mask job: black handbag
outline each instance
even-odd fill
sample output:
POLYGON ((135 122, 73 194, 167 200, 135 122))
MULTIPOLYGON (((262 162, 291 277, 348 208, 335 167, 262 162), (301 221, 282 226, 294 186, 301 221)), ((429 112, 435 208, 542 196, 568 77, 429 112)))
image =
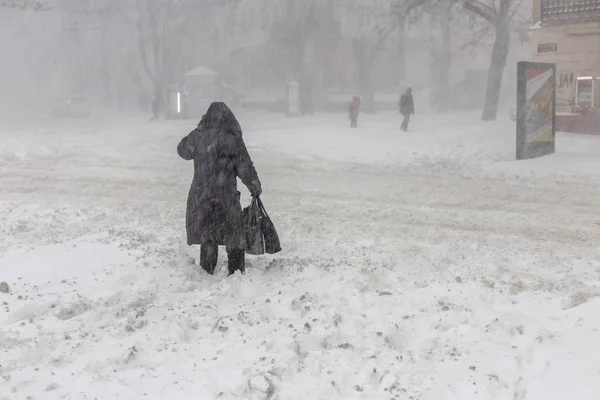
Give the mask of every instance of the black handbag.
POLYGON ((280 240, 274 225, 272 221, 267 213, 265 208, 260 198, 256 198, 257 202, 261 212, 262 216, 260 220, 261 225, 261 229, 264 241, 264 249, 266 253, 271 254, 279 253, 282 249, 280 244, 280 240))
POLYGON ((261 255, 265 253, 265 244, 262 231, 262 212, 257 199, 253 197, 251 204, 243 210, 244 230, 246 246, 246 253, 252 255, 261 255))

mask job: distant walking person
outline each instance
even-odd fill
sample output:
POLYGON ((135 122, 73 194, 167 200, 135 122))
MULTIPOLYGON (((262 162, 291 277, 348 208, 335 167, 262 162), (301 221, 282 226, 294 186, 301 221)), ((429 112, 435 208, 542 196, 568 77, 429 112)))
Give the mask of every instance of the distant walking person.
POLYGON ((357 128, 357 121, 360 110, 360 104, 361 104, 359 96, 353 96, 353 99, 349 106, 349 117, 351 121, 351 128, 357 128))
POLYGON ((219 245, 226 246, 229 274, 233 274, 237 271, 245 272, 245 241, 240 194, 237 190, 237 178, 240 178, 253 197, 257 197, 262 193, 261 184, 254 166, 243 140, 240 126, 231 110, 223 103, 212 103, 196 129, 182 139, 177 148, 180 158, 194 161, 194 176, 187 200, 186 223, 188 245, 201 245, 200 266, 212 276, 217 265, 219 245))
POLYGON ((412 93, 412 89, 408 88, 405 93, 401 96, 400 103, 399 101, 400 112, 404 117, 401 127, 401 130, 405 132, 408 130, 408 126, 410 121, 410 116, 415 114, 414 103, 412 93))

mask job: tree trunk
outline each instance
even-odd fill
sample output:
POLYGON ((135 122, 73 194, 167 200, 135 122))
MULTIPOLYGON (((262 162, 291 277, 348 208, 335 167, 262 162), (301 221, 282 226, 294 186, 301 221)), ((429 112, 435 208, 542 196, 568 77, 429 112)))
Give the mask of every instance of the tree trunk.
POLYGON ((495 28, 495 39, 492 53, 491 62, 488 74, 485 103, 482 118, 483 121, 496 120, 502 84, 502 79, 508 56, 510 43, 509 20, 509 16, 510 0, 501 0, 498 16, 495 28))
POLYGON ((437 68, 437 88, 436 92, 437 100, 437 112, 446 112, 450 110, 453 101, 453 97, 451 91, 450 79, 452 62, 452 40, 450 23, 451 19, 451 6, 449 3, 441 7, 439 18, 439 24, 441 32, 441 45, 439 50, 438 59, 439 64, 437 68))
POLYGON ((161 82, 155 80, 154 84, 153 95, 154 93, 152 108, 152 120, 158 121, 163 114, 164 110, 164 101, 165 103, 164 93, 161 82))
MULTIPOLYGON (((406 67, 405 39, 406 35, 405 30, 405 19, 404 15, 399 15, 398 20, 398 42, 397 46, 398 56, 398 68, 397 72, 398 76, 398 84, 402 86, 405 85, 406 67)), ((400 91, 405 88, 400 87, 400 91)))
POLYGON ((372 79, 372 68, 373 62, 372 57, 369 57, 364 38, 354 40, 354 54, 357 65, 360 91, 363 99, 363 108, 365 112, 374 112, 374 89, 372 79))
POLYGON ((439 25, 439 17, 437 13, 431 12, 429 15, 429 22, 430 26, 429 33, 430 34, 429 39, 430 42, 429 47, 430 58, 429 79, 429 88, 428 92, 429 98, 429 105, 432 110, 438 111, 439 95, 439 89, 437 85, 439 81, 440 71, 443 67, 440 61, 440 44, 438 44, 438 35, 437 33, 439 25))

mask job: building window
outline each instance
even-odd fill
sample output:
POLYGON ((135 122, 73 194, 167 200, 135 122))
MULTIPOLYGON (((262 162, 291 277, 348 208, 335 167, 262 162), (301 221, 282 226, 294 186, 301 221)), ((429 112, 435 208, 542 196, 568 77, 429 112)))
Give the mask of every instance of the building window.
POLYGON ((541 0, 541 9, 542 21, 580 20, 590 18, 600 18, 600 0, 541 0))

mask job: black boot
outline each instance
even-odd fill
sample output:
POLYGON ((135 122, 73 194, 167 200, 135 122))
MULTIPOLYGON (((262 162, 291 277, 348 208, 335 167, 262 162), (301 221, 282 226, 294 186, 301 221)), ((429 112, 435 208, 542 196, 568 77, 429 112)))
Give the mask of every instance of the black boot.
POLYGON ((200 256, 200 264, 201 268, 207 272, 208 274, 213 275, 216 268, 217 263, 218 259, 218 246, 212 243, 206 243, 201 245, 200 256))
POLYGON ((233 275, 238 269, 243 275, 245 272, 245 251, 242 249, 236 249, 232 250, 228 249, 227 251, 228 255, 228 269, 229 275, 233 275))

